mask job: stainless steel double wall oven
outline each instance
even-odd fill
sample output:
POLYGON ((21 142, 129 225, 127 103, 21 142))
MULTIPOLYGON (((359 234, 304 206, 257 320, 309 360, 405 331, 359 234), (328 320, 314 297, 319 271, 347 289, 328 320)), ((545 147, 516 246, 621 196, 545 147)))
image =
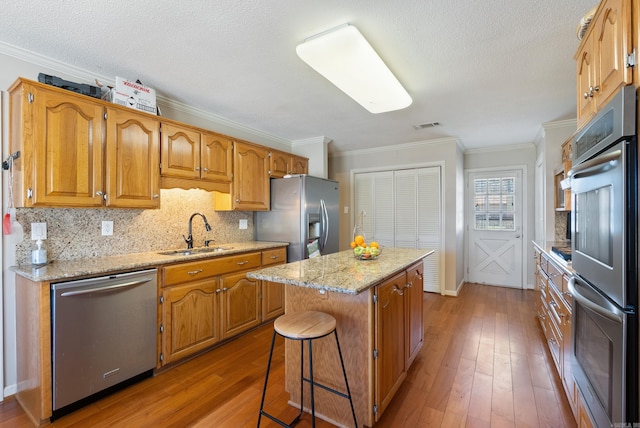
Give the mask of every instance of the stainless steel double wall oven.
POLYGON ((638 422, 638 224, 638 154, 636 132, 636 91, 632 85, 621 89, 612 100, 573 140, 573 168, 570 172, 572 192, 572 266, 576 274, 569 284, 573 300, 573 368, 577 384, 597 427, 607 427, 638 422))

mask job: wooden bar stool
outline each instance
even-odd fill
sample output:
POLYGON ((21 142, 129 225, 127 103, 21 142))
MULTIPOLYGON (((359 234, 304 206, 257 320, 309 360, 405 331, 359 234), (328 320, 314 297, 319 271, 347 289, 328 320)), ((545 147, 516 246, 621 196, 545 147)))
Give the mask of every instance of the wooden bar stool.
POLYGON ((304 382, 308 382, 310 385, 312 426, 315 427, 315 416, 314 387, 316 386, 348 399, 351 407, 355 427, 357 427, 357 422, 341 351, 336 329, 336 321, 334 317, 326 313, 314 311, 306 311, 295 313, 286 314, 277 318, 274 323, 274 329, 262 397, 257 427, 259 428, 262 416, 266 417, 286 428, 293 427, 299 420, 303 413, 304 401, 304 382), (287 424, 264 411, 264 403, 275 341, 277 334, 287 339, 299 340, 301 345, 301 364, 300 377, 301 381, 300 406, 300 412, 291 423, 287 424), (312 341, 326 336, 334 332, 346 388, 346 394, 314 381, 313 376, 312 347, 312 341), (304 377, 304 343, 305 339, 308 343, 309 378, 304 377))

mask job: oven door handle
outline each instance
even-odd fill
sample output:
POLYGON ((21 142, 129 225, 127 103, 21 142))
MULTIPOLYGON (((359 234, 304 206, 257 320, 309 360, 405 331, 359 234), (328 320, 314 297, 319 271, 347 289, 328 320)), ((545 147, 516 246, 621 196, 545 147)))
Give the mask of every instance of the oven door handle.
POLYGON ((577 178, 581 174, 597 172, 604 172, 611 169, 615 165, 611 165, 610 162, 614 161, 622 156, 622 150, 616 150, 608 153, 600 155, 595 158, 580 164, 568 171, 567 176, 573 178, 577 178))
POLYGON ((622 325, 623 319, 621 315, 613 311, 603 307, 595 303, 591 300, 580 293, 575 285, 575 277, 570 277, 568 283, 568 287, 571 294, 579 303, 595 312, 600 315, 610 320, 622 325))

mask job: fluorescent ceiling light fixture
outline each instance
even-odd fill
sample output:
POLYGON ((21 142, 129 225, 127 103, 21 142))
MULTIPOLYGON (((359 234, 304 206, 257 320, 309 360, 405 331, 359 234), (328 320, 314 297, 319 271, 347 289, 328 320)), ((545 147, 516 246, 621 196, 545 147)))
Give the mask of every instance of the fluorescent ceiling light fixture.
POLYGON ((372 113, 379 113, 397 110, 408 107, 412 102, 412 98, 362 35, 355 27, 349 24, 344 24, 340 26, 309 38, 296 47, 296 52, 302 60, 365 108, 372 113))

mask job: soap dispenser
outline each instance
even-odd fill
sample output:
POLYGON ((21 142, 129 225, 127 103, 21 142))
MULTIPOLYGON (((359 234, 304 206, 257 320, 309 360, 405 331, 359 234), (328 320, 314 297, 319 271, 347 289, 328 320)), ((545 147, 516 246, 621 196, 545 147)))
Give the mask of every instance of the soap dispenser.
POLYGON ((38 265, 46 264, 47 262, 47 250, 41 247, 43 243, 42 240, 38 239, 36 243, 38 249, 32 250, 32 263, 38 265))

